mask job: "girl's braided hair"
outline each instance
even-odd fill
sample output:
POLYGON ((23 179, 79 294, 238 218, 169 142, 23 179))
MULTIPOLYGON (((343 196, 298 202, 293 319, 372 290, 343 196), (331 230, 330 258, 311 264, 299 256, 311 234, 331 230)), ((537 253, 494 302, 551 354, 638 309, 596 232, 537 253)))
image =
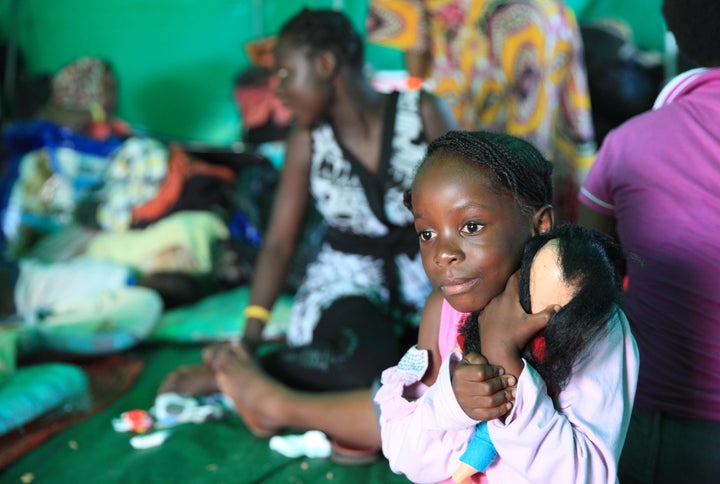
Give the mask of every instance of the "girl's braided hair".
MULTIPOLYGON (((515 200, 524 211, 531 213, 544 206, 552 203, 552 164, 530 143, 514 136, 484 131, 451 131, 429 143, 425 159, 426 160, 441 150, 454 152, 483 166, 490 168, 499 186, 510 190, 515 200)), ((405 195, 405 205, 411 207, 411 197, 409 191, 405 195)))

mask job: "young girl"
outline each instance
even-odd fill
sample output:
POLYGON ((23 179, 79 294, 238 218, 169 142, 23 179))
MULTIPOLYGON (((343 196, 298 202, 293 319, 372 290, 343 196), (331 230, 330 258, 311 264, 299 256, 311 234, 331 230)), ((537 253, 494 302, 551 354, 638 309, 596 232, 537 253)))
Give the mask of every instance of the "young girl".
POLYGON ((380 407, 383 450, 393 470, 418 483, 448 481, 460 465, 460 459, 479 421, 487 421, 489 434, 498 454, 485 473, 489 482, 616 482, 616 465, 626 432, 636 385, 638 364, 637 349, 622 311, 615 310, 602 338, 597 338, 591 350, 569 370, 564 387, 552 398, 540 373, 523 356, 524 347, 558 309, 554 304, 530 316, 519 304, 518 276, 513 274, 519 266, 525 245, 532 236, 550 231, 552 224, 550 165, 529 143, 502 134, 451 132, 430 144, 426 158, 418 170, 408 202, 412 205, 425 270, 435 288, 424 309, 418 342, 396 366, 385 371, 375 400, 380 407), (471 314, 480 314, 477 318, 483 353, 467 353, 462 359, 456 350, 458 329, 471 314), (515 402, 505 402, 498 374, 517 387, 510 390, 515 402))

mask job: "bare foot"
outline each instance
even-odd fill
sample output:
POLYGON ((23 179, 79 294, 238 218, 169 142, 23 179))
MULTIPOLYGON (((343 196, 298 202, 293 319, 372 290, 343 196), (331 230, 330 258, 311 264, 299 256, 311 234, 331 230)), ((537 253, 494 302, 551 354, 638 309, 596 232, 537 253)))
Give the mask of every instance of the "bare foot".
POLYGON ((211 369, 204 364, 183 366, 169 374, 166 377, 159 387, 158 394, 173 392, 186 395, 206 395, 220 391, 216 382, 215 377, 211 369))
POLYGON ((238 412, 245 422, 249 430, 257 437, 269 437, 279 432, 284 426, 280 419, 283 413, 279 407, 287 394, 287 390, 264 375, 241 346, 235 347, 228 346, 215 352, 210 363, 215 372, 215 379, 220 391, 232 400, 238 412))

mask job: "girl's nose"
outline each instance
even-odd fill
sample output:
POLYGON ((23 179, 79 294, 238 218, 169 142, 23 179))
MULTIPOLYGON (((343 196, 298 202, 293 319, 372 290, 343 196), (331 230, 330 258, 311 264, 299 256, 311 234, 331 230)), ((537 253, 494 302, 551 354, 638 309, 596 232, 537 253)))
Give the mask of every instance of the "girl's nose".
POLYGON ((435 263, 438 265, 449 265, 461 261, 464 257, 463 253, 456 244, 455 244, 448 241, 438 244, 434 259, 435 263))

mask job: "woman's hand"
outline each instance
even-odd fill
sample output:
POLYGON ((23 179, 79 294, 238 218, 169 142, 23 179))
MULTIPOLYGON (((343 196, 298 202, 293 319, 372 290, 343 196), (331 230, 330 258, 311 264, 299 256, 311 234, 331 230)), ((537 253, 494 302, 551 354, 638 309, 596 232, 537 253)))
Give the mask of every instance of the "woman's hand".
POLYGON ((559 310, 561 306, 550 306, 535 314, 526 314, 519 302, 519 276, 517 272, 510 277, 503 292, 490 301, 478 318, 482 354, 493 364, 500 365, 510 374, 519 377, 523 367, 521 356, 522 350, 531 339, 546 326, 549 319, 559 310))
POLYGON ((260 319, 254 318, 248 318, 246 321, 246 326, 241 341, 243 346, 250 354, 254 354, 257 348, 262 341, 262 335, 264 327, 264 323, 260 319))
POLYGON ((459 362, 454 371, 452 381, 452 386, 457 400, 464 412, 470 417, 476 420, 486 421, 501 417, 511 409, 514 396, 515 377, 506 374, 505 370, 500 366, 489 364, 487 359, 478 353, 469 353, 459 362))

